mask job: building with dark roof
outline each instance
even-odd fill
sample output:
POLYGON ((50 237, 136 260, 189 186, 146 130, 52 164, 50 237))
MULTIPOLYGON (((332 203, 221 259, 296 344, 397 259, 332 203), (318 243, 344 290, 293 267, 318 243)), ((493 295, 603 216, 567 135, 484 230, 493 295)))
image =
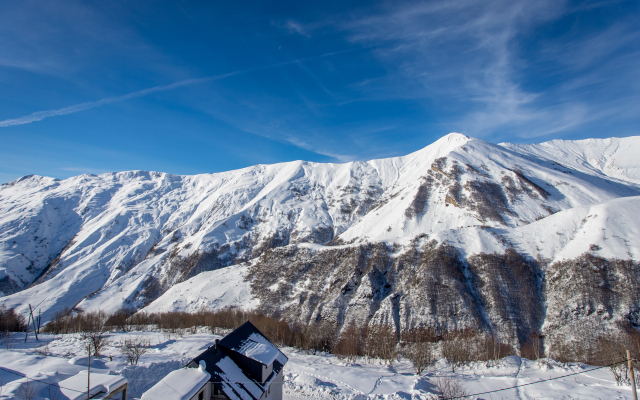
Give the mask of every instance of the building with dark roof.
MULTIPOLYGON (((283 368, 289 359, 253 325, 248 321, 241 326, 220 340, 189 362, 184 369, 196 369, 208 373, 209 378, 207 383, 198 381, 198 388, 182 388, 181 392, 190 394, 183 397, 177 396, 182 400, 220 400, 224 399, 261 400, 282 400, 283 368)), ((180 382, 164 382, 165 386, 180 384, 180 382)), ((169 392, 163 389, 164 394, 169 392)), ((163 380, 156 385, 162 384, 163 380)), ((148 393, 154 390, 155 386, 148 393)))

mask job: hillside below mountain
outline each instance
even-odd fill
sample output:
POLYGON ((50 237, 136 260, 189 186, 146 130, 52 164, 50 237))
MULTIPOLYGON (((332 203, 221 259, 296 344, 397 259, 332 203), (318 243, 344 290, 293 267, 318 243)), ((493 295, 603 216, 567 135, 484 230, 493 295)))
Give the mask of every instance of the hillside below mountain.
POLYGON ((31 175, 0 186, 0 303, 24 312, 30 303, 42 310, 45 321, 62 309, 115 311, 125 307, 155 311, 236 305, 250 307, 300 323, 331 321, 339 325, 385 323, 402 330, 423 325, 443 330, 481 329, 521 343, 533 332, 561 332, 569 338, 580 329, 619 331, 640 325, 640 163, 633 153, 640 145, 640 137, 548 142, 536 145, 494 144, 453 133, 408 156, 342 164, 323 164, 299 161, 250 167, 221 173, 186 176, 140 171, 78 176, 62 180, 31 175))

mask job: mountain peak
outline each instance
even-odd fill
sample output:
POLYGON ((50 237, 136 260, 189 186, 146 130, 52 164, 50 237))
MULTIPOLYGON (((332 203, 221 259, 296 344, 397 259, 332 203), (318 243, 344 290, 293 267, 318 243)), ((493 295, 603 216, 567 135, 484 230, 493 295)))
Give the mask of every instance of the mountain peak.
POLYGON ((470 141, 472 139, 463 134, 452 132, 442 137, 425 147, 407 156, 410 157, 414 156, 423 157, 427 155, 436 158, 447 156, 451 152, 470 141))
POLYGON ((471 139, 467 136, 463 134, 456 132, 451 132, 440 139, 437 141, 445 140, 450 142, 455 141, 461 141, 465 142, 471 139))
POLYGON ((472 139, 462 133, 452 132, 442 137, 429 146, 427 147, 444 147, 452 150, 467 143, 472 139))

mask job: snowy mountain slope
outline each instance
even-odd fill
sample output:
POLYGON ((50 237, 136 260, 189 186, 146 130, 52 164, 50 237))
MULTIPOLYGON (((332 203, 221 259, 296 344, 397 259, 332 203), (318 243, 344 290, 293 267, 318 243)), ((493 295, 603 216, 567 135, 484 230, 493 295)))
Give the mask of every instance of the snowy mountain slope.
MULTIPOLYGON (((5 294, 0 303, 23 310, 28 302, 40 305, 46 318, 65 308, 116 310, 121 307, 141 308, 158 299, 166 308, 189 288, 204 287, 199 279, 221 268, 251 260, 250 268, 260 264, 258 256, 277 254, 269 249, 279 248, 312 258, 319 250, 346 252, 384 242, 391 248, 391 258, 435 240, 438 245, 449 244, 463 260, 481 253, 504 252, 510 243, 526 257, 554 260, 577 256, 595 244, 606 257, 638 258, 638 246, 632 236, 639 225, 636 211, 640 186, 588 168, 561 168, 549 161, 506 145, 500 146, 452 133, 425 148, 404 157, 343 164, 321 164, 298 161, 271 165, 260 165, 224 173, 184 176, 140 171, 80 176, 61 181, 49 178, 26 177, 0 187, 0 290, 5 294), (604 237, 591 232, 604 227, 604 237)), ((451 294, 470 323, 486 312, 485 305, 469 306, 480 294, 464 290, 465 281, 455 277, 461 290, 451 294)), ((380 298, 380 305, 361 304, 362 319, 373 318, 380 306, 389 310, 384 318, 398 318, 394 303, 385 295, 380 298)), ((404 308, 407 323, 430 320, 449 325, 447 313, 436 316, 412 306, 404 308)), ((215 291, 201 290, 200 294, 210 299, 203 304, 226 304, 215 291)), ((426 293, 419 285, 406 299, 413 305, 426 293)), ((241 274, 229 270, 228 282, 240 282, 241 274)), ((498 322, 482 316, 484 325, 491 326, 498 322)), ((191 308, 190 302, 180 302, 176 307, 191 308)), ((336 296, 336 301, 350 304, 344 296, 336 296)))
POLYGON ((532 333, 544 328, 551 337, 566 339, 555 334, 562 327, 567 336, 578 337, 577 326, 583 326, 583 317, 602 330, 593 332, 618 331, 628 324, 638 327, 640 306, 640 270, 638 260, 640 241, 637 232, 640 225, 640 197, 613 200, 603 204, 567 210, 527 225, 513 228, 468 227, 453 229, 391 245, 385 242, 330 246, 309 245, 278 248, 265 253, 250 266, 248 277, 263 312, 307 323, 315 321, 336 321, 344 327, 352 323, 387 323, 402 331, 423 325, 449 331, 467 328, 489 330, 510 343, 525 343, 532 333), (582 268, 606 271, 608 275, 590 278, 582 285, 571 283, 571 275, 588 276, 582 268), (607 309, 608 314, 578 314, 566 310, 583 309, 586 301, 590 310, 607 309), (567 315, 577 315, 571 324, 562 324, 567 315))
POLYGON ((529 225, 503 232, 505 237, 520 252, 556 262, 577 258, 582 254, 590 251, 599 256, 610 259, 614 258, 640 260, 640 197, 635 196, 613 200, 602 204, 574 208, 570 210, 563 211, 529 225))
POLYGON ((381 198, 381 202, 390 201, 378 211, 370 212, 340 237, 345 241, 365 236, 379 240, 393 240, 398 237, 411 237, 423 233, 431 233, 453 228, 483 224, 493 225, 497 222, 502 225, 511 227, 525 225, 555 212, 589 204, 597 204, 619 197, 635 195, 637 187, 618 184, 598 176, 577 171, 559 171, 550 163, 538 164, 521 155, 483 141, 472 140, 425 169, 425 163, 407 164, 407 170, 396 183, 396 190, 381 198), (415 217, 409 215, 414 207, 421 208, 415 217))
MULTIPOLYGON (((439 243, 447 243, 461 250, 461 257, 468 259, 479 253, 503 253, 512 246, 519 252, 544 260, 550 265, 576 259, 586 252, 606 259, 624 258, 640 260, 640 197, 630 197, 592 206, 581 207, 561 212, 528 225, 512 229, 468 227, 441 231, 428 238, 439 243), (555 237, 549 237, 548 232, 554 232, 555 237)), ((259 302, 247 288, 247 265, 238 265, 215 271, 203 273, 173 287, 143 310, 150 312, 181 310, 195 311, 203 304, 211 307, 231 305, 241 305, 246 308, 255 308, 259 302), (220 286, 206 285, 212 279, 220 279, 220 286)), ((302 282, 289 279, 287 270, 296 268, 296 262, 326 264, 328 259, 341 258, 355 247, 359 255, 357 245, 330 246, 314 245, 302 245, 295 251, 283 249, 287 256, 265 261, 263 257, 256 260, 258 264, 270 264, 275 271, 274 275, 268 275, 264 278, 273 289, 285 282, 296 289, 279 291, 290 299, 281 306, 290 309, 290 303, 300 303, 305 293, 314 292, 317 309, 325 311, 333 307, 330 303, 344 298, 343 287, 339 287, 340 293, 333 296, 324 292, 327 281, 333 281, 337 278, 316 278, 308 273, 301 277, 302 282), (322 289, 307 290, 306 286, 312 282, 322 289), (303 256, 298 256, 297 252, 308 252, 303 256)), ((339 312, 346 321, 358 318, 361 313, 354 304, 363 299, 353 302, 342 302, 339 312)), ((397 242, 402 250, 395 252, 389 251, 389 260, 399 259, 412 244, 409 240, 397 242)), ((391 317, 376 317, 377 313, 387 313, 384 304, 367 308, 373 312, 373 318, 387 319, 391 317)), ((367 298, 371 290, 370 284, 363 285, 361 278, 358 285, 352 285, 355 290, 370 290, 360 297, 367 298)), ((109 302, 107 295, 90 308, 98 308, 109 302)), ((270 268, 259 265, 255 267, 257 274, 264 275, 270 268)), ((414 325, 424 321, 419 313, 413 313, 414 325)), ((287 312, 293 315, 299 314, 299 309, 295 306, 287 312)), ((406 282, 398 285, 398 290, 405 291, 408 286, 406 282)), ((357 259, 346 263, 347 267, 358 264, 357 259)), ((392 293, 386 298, 393 298, 393 290, 387 290, 392 293)), ((350 280, 353 276, 345 272, 350 280)), ((337 270, 330 268, 333 274, 337 270)), ((267 298, 268 303, 275 303, 267 298)))
POLYGON ((637 153, 640 148, 640 136, 622 138, 590 139, 573 141, 563 140, 555 140, 539 144, 520 144, 500 143, 504 147, 522 154, 553 161, 561 169, 567 167, 588 173, 598 173, 625 181, 640 184, 640 167, 637 160, 637 153))
MULTIPOLYGON (((152 313, 160 312, 179 311, 196 312, 203 308, 210 310, 239 305, 246 309, 253 309, 257 307, 258 303, 257 299, 251 295, 250 283, 244 280, 248 269, 246 265, 240 264, 212 271, 203 272, 187 280, 177 284, 168 289, 164 294, 143 309, 152 313)), ((123 305, 114 290, 107 288, 96 296, 83 302, 83 307, 89 309, 100 309, 110 312, 116 311, 123 305)))

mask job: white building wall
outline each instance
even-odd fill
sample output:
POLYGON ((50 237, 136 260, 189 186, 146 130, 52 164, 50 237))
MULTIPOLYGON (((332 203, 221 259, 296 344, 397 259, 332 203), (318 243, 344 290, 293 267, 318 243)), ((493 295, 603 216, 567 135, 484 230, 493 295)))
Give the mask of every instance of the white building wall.
POLYGON ((203 400, 210 400, 211 398, 211 384, 212 383, 208 382, 189 400, 199 400, 200 396, 199 398, 200 393, 203 393, 203 400))
POLYGON ((283 396, 283 374, 284 368, 279 371, 279 372, 271 383, 269 387, 268 393, 264 399, 267 400, 282 400, 283 396))

